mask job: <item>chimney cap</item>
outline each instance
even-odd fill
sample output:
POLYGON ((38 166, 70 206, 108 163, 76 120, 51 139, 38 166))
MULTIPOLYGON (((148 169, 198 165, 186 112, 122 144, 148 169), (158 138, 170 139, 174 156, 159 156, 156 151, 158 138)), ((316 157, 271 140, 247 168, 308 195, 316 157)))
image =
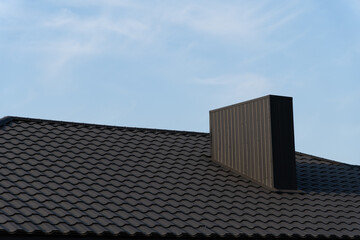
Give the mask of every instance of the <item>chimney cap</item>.
POLYGON ((255 102, 264 99, 274 97, 287 98, 292 100, 293 98, 289 96, 285 96, 270 94, 268 95, 267 95, 260 97, 248 100, 233 104, 222 107, 216 108, 209 111, 210 112, 214 112, 229 108, 239 105, 246 104, 253 102, 255 102))

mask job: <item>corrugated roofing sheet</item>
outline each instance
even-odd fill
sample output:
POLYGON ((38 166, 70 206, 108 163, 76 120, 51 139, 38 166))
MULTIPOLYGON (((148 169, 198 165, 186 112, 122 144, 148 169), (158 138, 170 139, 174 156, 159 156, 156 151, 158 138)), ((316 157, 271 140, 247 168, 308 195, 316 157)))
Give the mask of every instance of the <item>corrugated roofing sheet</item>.
POLYGON ((305 193, 279 193, 270 191, 222 167, 211 161, 209 134, 160 130, 126 128, 19 118, 5 118, 0 129, 0 232, 5 233, 46 234, 113 235, 163 236, 266 237, 360 237, 360 167, 334 162, 300 153, 296 154, 298 187, 305 193))

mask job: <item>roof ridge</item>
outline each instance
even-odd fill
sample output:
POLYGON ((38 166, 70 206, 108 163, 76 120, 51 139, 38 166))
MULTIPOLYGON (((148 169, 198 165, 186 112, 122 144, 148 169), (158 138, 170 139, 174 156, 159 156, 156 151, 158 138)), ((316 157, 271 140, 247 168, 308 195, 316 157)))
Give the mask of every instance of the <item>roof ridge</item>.
POLYGON ((11 116, 6 116, 0 119, 0 127, 4 126, 5 125, 13 120, 13 117, 11 116))
POLYGON ((333 160, 325 158, 320 157, 313 155, 305 153, 299 151, 295 151, 296 154, 298 154, 306 156, 313 158, 314 158, 319 161, 322 161, 327 162, 331 164, 340 165, 356 166, 360 166, 360 165, 350 164, 346 163, 333 160))
POLYGON ((143 131, 161 132, 174 133, 186 134, 197 135, 209 135, 209 133, 201 132, 189 131, 179 130, 175 130, 161 129, 153 128, 131 127, 122 126, 110 125, 103 124, 89 123, 77 122, 71 121, 55 120, 36 118, 23 117, 15 116, 6 116, 0 119, 0 126, 2 126, 12 121, 16 121, 16 120, 20 121, 33 122, 43 122, 52 123, 63 124, 67 124, 91 127, 115 128, 120 129, 134 130, 143 131))

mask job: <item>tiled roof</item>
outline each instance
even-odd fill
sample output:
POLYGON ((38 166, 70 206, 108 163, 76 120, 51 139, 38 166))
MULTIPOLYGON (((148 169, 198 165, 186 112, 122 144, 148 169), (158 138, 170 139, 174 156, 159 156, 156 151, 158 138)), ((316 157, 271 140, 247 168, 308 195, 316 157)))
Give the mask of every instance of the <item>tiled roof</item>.
POLYGON ((300 153, 296 153, 298 186, 302 193, 280 193, 269 190, 252 182, 237 174, 218 165, 211 160, 209 134, 201 133, 130 128, 8 117, 2 119, 0 130, 0 231, 4 234, 11 233, 34 234, 49 234, 131 236, 238 237, 336 237, 360 238, 360 167, 331 161, 300 153))

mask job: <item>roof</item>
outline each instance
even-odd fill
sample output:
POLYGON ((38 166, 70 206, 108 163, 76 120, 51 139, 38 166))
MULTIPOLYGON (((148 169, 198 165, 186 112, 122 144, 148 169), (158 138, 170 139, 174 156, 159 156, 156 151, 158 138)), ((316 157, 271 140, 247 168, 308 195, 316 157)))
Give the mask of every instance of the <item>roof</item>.
POLYGON ((297 152, 296 156, 298 188, 303 192, 287 193, 271 191, 213 162, 210 155, 210 137, 208 133, 202 133, 121 127, 44 120, 14 117, 6 117, 1 120, 0 126, 0 233, 5 234, 48 234, 76 236, 110 236, 205 237, 335 237, 360 238, 360 167, 341 163, 297 152))

